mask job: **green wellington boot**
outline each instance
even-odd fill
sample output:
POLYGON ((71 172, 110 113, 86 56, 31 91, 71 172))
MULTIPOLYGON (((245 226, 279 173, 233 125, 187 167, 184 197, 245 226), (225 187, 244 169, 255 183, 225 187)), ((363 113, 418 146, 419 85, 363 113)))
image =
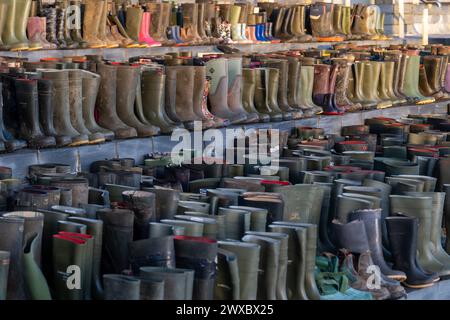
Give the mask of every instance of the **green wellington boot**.
POLYGON ((280 242, 280 246, 278 266, 278 271, 276 285, 276 300, 287 300, 287 291, 286 287, 287 283, 288 254, 288 247, 289 235, 284 233, 268 232, 262 232, 248 231, 245 235, 251 235, 268 238, 272 238, 277 240, 280 242))
POLYGON ((315 265, 317 246, 317 225, 314 224, 304 223, 283 221, 274 222, 275 226, 285 226, 289 228, 294 228, 299 242, 300 252, 300 263, 302 266, 300 275, 304 274, 304 290, 308 300, 320 300, 321 297, 315 281, 315 265))
POLYGON ((316 114, 319 114, 323 112, 322 108, 316 105, 313 101, 312 97, 313 93, 314 77, 314 65, 301 65, 300 71, 299 88, 297 92, 297 97, 300 108, 302 108, 304 115, 308 116, 312 116, 316 114))
POLYGON ((260 265, 259 269, 264 271, 263 273, 259 273, 258 282, 258 287, 257 300, 276 300, 277 284, 279 264, 280 248, 280 241, 272 238, 253 235, 245 235, 242 239, 243 242, 254 243, 260 245, 260 257, 259 261, 260 265))
POLYGON ((297 230, 302 228, 290 226, 271 224, 269 227, 270 233, 282 233, 288 235, 288 261, 290 261, 287 266, 286 280, 287 286, 287 298, 297 300, 309 300, 305 290, 305 261, 301 258, 306 249, 306 243, 299 238, 300 234, 297 234, 297 230))
POLYGON ((3 0, 0 2, 8 4, 7 18, 5 27, 2 34, 2 39, 3 43, 13 51, 17 51, 28 50, 28 40, 26 36, 26 30, 27 22, 31 5, 31 0, 3 0))
POLYGON ((40 245, 40 241, 41 239, 37 233, 33 233, 28 239, 25 244, 23 255, 24 271, 24 276, 25 284, 30 299, 35 300, 51 300, 51 296, 49 288, 47 282, 38 265, 35 260, 34 253, 37 246, 40 245))
POLYGON ((8 251, 0 251, 0 301, 5 300, 6 300, 7 288, 9 269, 10 259, 10 255, 8 251))
POLYGON ((391 213, 402 213, 419 219, 418 246, 418 261, 420 266, 426 271, 440 273, 444 271, 444 266, 434 255, 432 251, 433 246, 431 240, 432 235, 431 232, 432 228, 433 200, 431 197, 426 197, 391 195, 390 200, 391 213))
POLYGON ((103 222, 100 220, 91 219, 79 217, 68 217, 68 220, 74 222, 85 225, 87 234, 92 236, 94 240, 93 246, 92 263, 92 277, 91 281, 92 293, 94 299, 103 299, 103 290, 101 282, 100 271, 100 265, 102 248, 103 228, 103 222))
POLYGON ((406 69, 404 78, 403 91, 407 97, 415 99, 416 104, 426 104, 431 103, 435 101, 435 99, 431 97, 425 97, 420 93, 419 86, 420 56, 416 55, 405 55, 401 58, 405 61, 401 62, 406 64, 406 69))
POLYGON ((445 276, 450 274, 450 257, 445 251, 442 246, 441 238, 442 228, 442 220, 446 194, 443 192, 408 192, 404 194, 408 196, 423 197, 432 197, 432 202, 433 208, 431 216, 431 233, 430 238, 432 247, 431 251, 434 256, 444 267, 443 271, 438 274, 441 276, 445 276))
POLYGON ((282 121, 282 114, 276 112, 270 108, 269 101, 269 72, 267 68, 256 68, 255 71, 256 82, 255 83, 255 88, 254 103, 257 111, 260 113, 266 114, 270 116, 271 121, 282 121))
POLYGON ((290 120, 293 118, 293 114, 291 112, 283 111, 280 108, 278 102, 278 98, 279 76, 279 70, 275 68, 267 68, 268 76, 268 101, 270 109, 274 112, 282 115, 283 120, 290 120))
POLYGON ((249 113, 256 113, 259 117, 259 122, 269 122, 271 117, 267 114, 258 112, 255 107, 254 100, 255 96, 256 76, 256 69, 244 68, 242 70, 243 81, 242 96, 242 103, 245 110, 249 113))
POLYGON ((245 300, 256 300, 257 296, 259 262, 260 258, 260 246, 253 243, 249 243, 226 241, 218 241, 219 249, 223 249, 231 252, 236 253, 239 272, 240 286, 240 299, 245 300))
MULTIPOLYGON (((370 66, 367 62, 359 61, 354 63, 353 68, 353 87, 352 94, 350 95, 353 102, 361 104, 364 110, 368 110, 376 108, 377 102, 376 100, 369 100, 368 96, 367 98, 363 89, 365 87, 364 83, 366 73, 371 70, 370 66)), ((367 84, 370 84, 371 82, 366 83, 367 88, 367 84)))

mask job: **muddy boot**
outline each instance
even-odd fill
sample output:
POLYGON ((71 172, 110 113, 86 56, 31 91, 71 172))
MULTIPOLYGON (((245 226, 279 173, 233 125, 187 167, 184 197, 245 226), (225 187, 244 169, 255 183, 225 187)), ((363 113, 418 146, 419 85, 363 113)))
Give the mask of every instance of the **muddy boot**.
POLYGON ((117 108, 117 67, 112 65, 102 64, 98 64, 97 70, 101 77, 100 88, 96 108, 99 113, 98 124, 101 126, 114 132, 116 138, 120 139, 136 137, 137 133, 136 129, 128 126, 119 118, 117 108))
POLYGON ((114 139, 114 132, 103 128, 98 125, 95 119, 94 115, 95 103, 98 95, 101 79, 99 75, 88 71, 81 71, 82 91, 82 115, 86 128, 93 134, 99 134, 103 135, 104 139, 109 141, 114 139))
POLYGON ((233 113, 245 115, 247 118, 246 123, 258 122, 259 118, 256 113, 249 113, 243 108, 242 103, 242 85, 243 81, 242 76, 242 58, 229 58, 228 61, 228 107, 233 113))
POLYGON ((127 125, 136 129, 139 137, 146 137, 155 135, 159 133, 159 128, 150 125, 146 125, 139 121, 134 112, 134 104, 136 97, 136 92, 138 76, 140 71, 138 66, 134 66, 119 65, 115 67, 117 71, 117 88, 116 92, 117 102, 117 116, 127 125))
POLYGON ((57 136, 68 136, 72 138, 71 146, 75 146, 89 143, 87 135, 79 133, 72 125, 70 119, 70 109, 69 86, 69 71, 65 70, 49 70, 42 72, 44 78, 52 81, 55 95, 54 97, 55 105, 53 118, 57 136))
POLYGON ((102 2, 94 0, 87 0, 84 7, 83 32, 83 39, 87 44, 88 48, 102 48, 106 47, 106 43, 98 38, 100 22, 98 15, 102 10, 102 2))
POLYGON ((181 30, 182 36, 182 40, 192 45, 198 44, 202 44, 203 42, 202 38, 198 35, 198 6, 193 3, 182 3, 182 16, 183 22, 181 30))
POLYGON ((150 27, 150 34, 154 40, 163 44, 164 45, 173 45, 176 43, 172 40, 168 40, 166 33, 166 30, 169 26, 169 22, 171 7, 171 3, 147 3, 146 6, 152 17, 150 27))
POLYGON ((87 135, 89 139, 89 144, 101 143, 105 141, 103 134, 98 132, 96 133, 91 133, 85 125, 85 122, 83 118, 83 106, 82 79, 83 71, 74 69, 69 71, 69 92, 70 114, 71 122, 73 126, 80 134, 87 135))
POLYGON ((122 193, 123 199, 127 207, 134 212, 134 240, 139 240, 148 238, 149 234, 149 229, 148 225, 150 221, 155 221, 155 196, 153 193, 144 191, 126 191, 122 193))
POLYGON ((333 63, 339 66, 338 72, 336 80, 336 103, 339 107, 344 108, 348 112, 353 112, 360 111, 363 107, 358 103, 353 103, 348 99, 347 94, 349 83, 349 75, 351 71, 351 63, 346 59, 340 59, 336 58, 338 59, 333 59, 333 63))
POLYGON ((228 104, 228 76, 228 60, 223 58, 213 59, 207 62, 206 63, 207 76, 211 78, 209 95, 208 97, 210 104, 211 113, 221 118, 228 119, 233 124, 241 123, 247 121, 247 116, 243 113, 236 113, 229 109, 228 104))

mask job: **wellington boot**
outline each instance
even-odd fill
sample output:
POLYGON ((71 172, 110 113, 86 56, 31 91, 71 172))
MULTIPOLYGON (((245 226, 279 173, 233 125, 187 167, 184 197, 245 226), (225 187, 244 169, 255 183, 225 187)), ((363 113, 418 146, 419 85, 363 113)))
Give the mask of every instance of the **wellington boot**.
POLYGON ((19 0, 17 1, 5 0, 8 5, 8 12, 6 24, 4 31, 3 29, 2 39, 8 47, 9 45, 11 51, 16 51, 29 50, 29 43, 27 37, 26 31, 28 18, 30 12, 31 6, 31 0, 19 0))
POLYGON ((103 222, 103 243, 101 265, 102 273, 110 273, 108 272, 120 273, 124 270, 128 269, 129 263, 129 244, 133 239, 133 231, 134 215, 131 210, 111 209, 102 209, 97 212, 98 216, 103 222))
POLYGON ((247 235, 251 235, 266 238, 270 238, 278 240, 280 242, 280 246, 278 266, 278 272, 276 284, 276 300, 287 300, 287 291, 286 286, 288 262, 288 245, 289 235, 284 233, 268 232, 260 232, 250 231, 245 233, 247 235))
POLYGON ((232 5, 231 7, 230 14, 230 18, 229 22, 231 25, 231 37, 233 41, 238 42, 244 42, 244 40, 241 36, 241 27, 238 22, 239 22, 239 19, 241 11, 241 6, 237 5, 232 5))
POLYGON ((169 27, 169 19, 172 3, 147 3, 146 6, 152 17, 150 27, 150 34, 152 38, 156 41, 161 43, 164 45, 175 45, 174 41, 167 38, 166 31, 167 27, 169 27))
POLYGON ((209 87, 206 78, 206 68, 203 66, 194 66, 194 77, 193 100, 193 104, 194 112, 197 116, 201 118, 202 122, 202 127, 206 129, 213 127, 221 127, 226 126, 228 122, 224 119, 216 117, 208 110, 207 105, 207 99, 208 91, 209 87))
POLYGON ((176 264, 177 268, 191 268, 195 266, 193 293, 193 300, 211 300, 214 294, 214 290, 216 266, 215 259, 217 255, 218 248, 217 241, 206 238, 202 238, 182 236, 176 236, 174 239, 176 259, 176 264), (201 259, 202 263, 198 264, 201 259))
POLYGON ((406 273, 407 279, 403 283, 405 286, 413 288, 422 288, 432 286, 434 283, 434 279, 438 279, 436 274, 432 275, 428 274, 420 267, 416 257, 418 229, 418 222, 417 218, 402 216, 398 216, 396 217, 388 217, 386 220, 391 246, 391 250, 394 262, 394 269, 400 270, 406 273))
MULTIPOLYGON (((51 185, 58 187, 62 189, 70 189, 72 193, 72 201, 71 205, 76 208, 78 208, 85 213, 83 209, 79 208, 88 203, 88 180, 84 178, 68 177, 62 177, 58 177, 54 179, 50 182, 51 185)), ((71 212, 74 212, 74 210, 70 209, 71 212)))
POLYGON ((274 222, 274 225, 281 226, 286 226, 291 228, 295 228, 295 232, 300 250, 300 262, 301 268, 299 274, 304 276, 304 290, 308 300, 320 300, 321 297, 315 281, 315 264, 317 247, 317 238, 318 234, 317 229, 317 225, 306 223, 290 222, 281 221, 277 222, 274 222))
POLYGON ((274 192, 281 194, 284 201, 283 220, 287 221, 294 220, 306 223, 310 223, 319 224, 321 210, 323 197, 324 194, 323 189, 316 185, 306 184, 299 184, 292 186, 280 186, 274 188, 274 192), (298 210, 301 206, 302 210, 298 210), (296 196, 291 196, 296 193, 296 196))
MULTIPOLYGON (((29 39, 29 50, 38 50, 44 48, 44 44, 42 42, 42 31, 43 33, 41 19, 40 17, 29 17, 27 25, 27 32, 29 39)), ((0 9, 1 11, 1 6, 0 9)))
POLYGON ((431 239, 432 235, 431 231, 432 229, 432 211, 433 207, 432 198, 430 197, 405 196, 391 195, 390 200, 391 213, 402 213, 417 218, 419 221, 418 246, 418 256, 417 258, 420 266, 427 272, 435 272, 439 273, 445 271, 444 266, 433 253, 432 250, 434 246, 431 239))
POLYGON ((192 45, 199 44, 203 44, 203 40, 198 33, 198 6, 193 3, 182 3, 182 17, 183 21, 182 26, 183 24, 182 31, 182 40, 192 45))
POLYGON ((214 295, 214 298, 220 300, 239 300, 240 292, 240 286, 237 256, 233 252, 219 248, 217 254, 217 268, 216 283, 214 295))
POLYGON ((433 96, 434 92, 430 85, 428 81, 426 69, 422 66, 421 66, 419 70, 419 87, 420 93, 427 97, 429 97, 433 96))
POLYGON ((101 79, 99 75, 88 71, 81 71, 82 91, 82 116, 85 125, 87 129, 92 134, 99 134, 103 135, 104 139, 109 141, 114 139, 114 132, 103 128, 98 125, 95 119, 94 115, 95 105, 99 90, 101 79))
POLYGON ((41 130, 39 120, 39 113, 37 85, 37 80, 16 80, 15 84, 19 118, 20 127, 19 136, 22 139, 26 140, 30 148, 42 148, 54 146, 56 145, 55 138, 50 136, 45 136, 41 130))
POLYGON ((338 65, 338 71, 336 79, 336 89, 335 87, 336 95, 336 104, 340 107, 346 110, 346 112, 353 112, 360 111, 362 108, 361 104, 351 102, 348 97, 347 94, 349 83, 349 78, 351 70, 351 63, 346 59, 333 59, 334 64, 338 65))
POLYGON ((6 300, 7 292, 7 287, 9 271, 10 257, 10 253, 7 251, 0 251, 0 281, 0 301, 6 300))
POLYGON ((203 235, 203 224, 195 222, 190 221, 178 220, 163 219, 159 222, 166 224, 176 227, 183 227, 184 229, 184 234, 185 236, 194 237, 202 237, 203 235))
POLYGON ((43 25, 43 30, 46 30, 46 39, 50 44, 52 48, 50 49, 55 49, 59 47, 59 44, 56 35, 56 8, 55 8, 48 7, 43 9, 42 14, 44 15, 45 21, 45 25, 43 25))
POLYGON ((159 128, 151 125, 146 125, 138 119, 134 111, 134 104, 137 94, 138 76, 140 72, 140 68, 136 66, 119 65, 116 66, 117 74, 117 84, 122 84, 121 86, 117 85, 116 98, 117 96, 117 114, 120 120, 121 120, 127 125, 133 128, 137 131, 139 137, 146 137, 155 135, 159 133, 159 128))
POLYGON ((378 89, 380 81, 382 80, 383 74, 381 73, 383 62, 371 61, 364 66, 365 70, 364 75, 365 75, 364 82, 367 85, 363 85, 362 90, 364 95, 370 100, 377 101, 377 109, 382 109, 387 108, 392 106, 392 103, 390 99, 383 100, 378 94, 378 89), (366 81, 371 78, 371 82, 366 81), (368 86, 368 82, 370 85, 368 86))
POLYGON ((138 48, 142 46, 136 41, 132 39, 131 39, 123 25, 119 19, 116 15, 109 15, 108 18, 111 23, 111 32, 112 34, 116 39, 117 40, 122 42, 122 46, 129 48, 138 48))
MULTIPOLYGON (((81 30, 82 26, 81 15, 77 15, 79 16, 75 16, 75 20, 73 25, 71 29, 69 30, 71 39, 76 43, 77 43, 79 48, 87 48, 88 44, 84 41, 82 37, 81 30)), ((71 10, 76 10, 74 11, 80 10, 81 13, 81 0, 70 0, 70 2, 69 2, 71 10)))
POLYGON ((44 79, 52 80, 54 91, 54 97, 55 105, 53 117, 54 125, 57 135, 62 137, 67 136, 72 138, 71 146, 75 146, 89 143, 87 135, 79 133, 73 126, 71 122, 70 113, 69 83, 69 70, 49 70, 42 72, 44 79))
POLYGON ((291 30, 295 37, 300 42, 308 42, 313 40, 312 36, 308 34, 306 34, 305 22, 306 12, 305 8, 307 8, 303 5, 297 5, 296 7, 295 5, 295 10, 293 13, 291 30))
POLYGON ((229 120, 233 124, 241 123, 247 120, 245 113, 236 113, 229 109, 227 95, 228 97, 228 82, 229 84, 228 76, 228 60, 221 58, 217 59, 213 59, 207 62, 206 63, 207 77, 211 77, 209 97, 208 95, 211 111, 215 116, 229 120))
POLYGON ((144 108, 143 111, 145 118, 148 122, 160 128, 161 132, 166 134, 171 132, 178 127, 170 120, 165 111, 164 103, 165 103, 164 89, 165 79, 166 76, 155 70, 143 70, 141 78, 141 94, 144 108))
POLYGON ((194 275, 195 271, 190 269, 172 268, 150 267, 141 267, 139 274, 140 278, 144 280, 159 281, 164 280, 164 300, 192 300, 193 296, 194 280, 194 275))
POLYGON ((268 87, 267 96, 269 107, 272 111, 276 113, 281 114, 284 120, 292 120, 292 113, 281 110, 278 104, 278 100, 277 93, 278 95, 279 74, 279 70, 275 68, 267 68, 268 78, 268 87))
POLYGON ((287 101, 290 107, 296 109, 296 110, 301 109, 298 99, 298 87, 300 67, 300 61, 294 58, 288 58, 288 69, 287 78, 288 76, 287 85, 287 101))
POLYGON ((297 95, 299 106, 302 110, 306 116, 313 115, 323 112, 322 108, 318 106, 314 103, 312 98, 313 94, 314 76, 314 66, 305 66, 303 65, 300 70, 300 75, 299 84, 300 90, 298 90, 297 95))
POLYGON ((7 2, 1 2, 0 5, 0 48, 3 50, 9 50, 11 46, 7 46, 4 40, 2 40, 2 36, 5 29, 7 20, 8 6, 7 2))
POLYGON ((89 144, 101 143, 105 141, 105 138, 101 132, 94 133, 89 131, 86 126, 83 116, 83 94, 82 90, 83 88, 82 83, 83 71, 75 69, 70 69, 72 70, 68 70, 69 76, 69 92, 70 114, 71 121, 72 125, 79 133, 83 135, 87 135, 89 139, 89 144))
MULTIPOLYGON (((118 68, 116 66, 104 64, 98 64, 97 70, 101 78, 99 93, 96 108, 99 113, 98 124, 101 126, 114 132, 116 138, 120 139, 127 138, 136 137, 137 133, 136 129, 128 126, 119 118, 116 104, 117 94, 117 72, 118 68)), ((135 90, 136 87, 130 86, 130 90, 135 90)), ((131 106, 134 101, 133 97, 133 101, 130 100, 131 106)), ((119 90, 125 94, 124 90, 119 90)))
POLYGON ((336 107, 334 93, 330 92, 332 87, 334 91, 334 85, 337 74, 337 69, 338 68, 323 64, 318 64, 314 66, 314 76, 313 95, 313 99, 314 103, 323 108, 323 114, 328 114, 332 115, 341 113, 336 107))
MULTIPOLYGON (((54 294, 56 299, 61 300, 83 300, 84 298, 85 282, 82 280, 82 288, 67 289, 66 281, 66 277, 70 275, 67 272, 69 266, 74 265, 79 266, 82 271, 87 271, 83 268, 86 262, 87 246, 87 241, 77 238, 58 234, 53 236, 53 274, 54 294)), ((84 272, 81 277, 84 280, 84 272)))
POLYGON ((71 48, 76 46, 74 44, 71 40, 71 38, 69 43, 66 42, 65 33, 64 34, 65 28, 65 9, 60 7, 56 7, 58 8, 55 8, 55 19, 56 35, 56 39, 58 44, 58 48, 61 49, 66 49, 71 48))
POLYGON ((365 110, 369 110, 375 108, 378 102, 374 100, 370 100, 365 96, 364 91, 365 83, 367 87, 367 83, 363 82, 367 78, 366 74, 368 70, 371 70, 370 65, 367 69, 365 66, 365 62, 357 62, 353 65, 354 71, 354 75, 353 73, 354 81, 353 97, 352 100, 356 103, 360 103, 365 110))
POLYGON ((399 105, 405 103, 405 99, 399 98, 396 92, 395 84, 396 82, 396 72, 399 70, 396 70, 396 65, 395 61, 384 61, 382 68, 382 75, 384 75, 383 79, 380 79, 384 82, 379 85, 379 91, 384 91, 390 99, 394 105, 399 105))
POLYGON ((306 292, 305 283, 306 260, 303 259, 306 252, 306 229, 302 228, 302 227, 290 225, 289 222, 285 222, 289 225, 283 225, 284 221, 279 224, 274 224, 269 226, 270 232, 280 233, 284 233, 288 235, 288 260, 292 262, 287 265, 287 288, 288 292, 287 295, 288 299, 303 300, 308 300, 308 296, 306 292))
POLYGON ((276 300, 277 284, 279 270, 280 248, 281 244, 279 240, 272 238, 254 235, 245 235, 242 239, 243 242, 258 244, 260 247, 260 259, 259 257, 260 268, 265 273, 261 273, 258 280, 258 288, 257 299, 270 300, 276 300))
POLYGON ((155 187, 153 188, 149 188, 145 191, 153 192, 156 198, 155 213, 155 220, 159 221, 162 219, 173 219, 173 218, 177 212, 177 205, 179 198, 180 192, 176 190, 167 188, 159 187, 155 187))
POLYGON ((431 251, 435 258, 444 266, 444 270, 438 273, 440 276, 444 276, 450 274, 450 257, 445 251, 442 246, 441 241, 441 231, 443 212, 445 201, 445 192, 407 192, 406 194, 407 196, 428 197, 432 197, 432 206, 431 223, 431 233, 430 238, 432 243, 431 246, 432 246, 431 251))
POLYGON ((436 100, 433 98, 429 98, 425 97, 420 93, 419 86, 419 80, 420 60, 420 56, 414 55, 405 55, 403 58, 406 65, 406 69, 403 88, 404 94, 408 97, 415 99, 416 104, 425 104, 434 102, 436 100))
POLYGON ((344 223, 348 223, 348 218, 350 213, 356 210, 373 209, 373 202, 366 200, 368 199, 363 199, 346 196, 343 196, 342 194, 337 196, 337 206, 335 218, 344 223))
POLYGON ((260 122, 266 122, 270 121, 270 115, 263 113, 258 113, 255 107, 254 102, 255 95, 256 77, 256 69, 244 68, 242 70, 243 83, 242 88, 242 100, 243 108, 249 113, 257 113, 260 122))
POLYGON ((24 281, 22 269, 23 263, 23 241, 24 219, 14 217, 8 218, 1 217, 0 220, 0 227, 1 231, 0 240, 0 250, 9 252, 10 256, 9 262, 9 266, 7 293, 6 298, 9 300, 22 300, 26 298, 25 293, 24 281))
POLYGON ((106 48, 115 48, 119 47, 120 43, 113 38, 112 39, 111 32, 108 25, 107 26, 108 6, 108 1, 106 0, 100 0, 99 3, 99 12, 97 13, 99 16, 99 22, 98 33, 97 35, 99 40, 106 44, 106 48))
POLYGON ((143 19, 143 11, 141 8, 137 7, 129 7, 126 11, 126 17, 127 15, 126 24, 126 32, 129 37, 135 41, 138 42, 144 45, 141 47, 148 47, 147 43, 140 42, 139 35, 140 32, 143 19))
POLYGON ((253 300, 257 298, 258 275, 258 271, 260 256, 260 246, 252 243, 248 243, 225 241, 218 241, 219 248, 232 252, 236 254, 238 266, 240 283, 240 299, 253 300))
POLYGON ((246 123, 251 123, 258 122, 259 118, 258 113, 249 113, 243 108, 242 101, 242 89, 243 85, 242 70, 242 58, 229 58, 228 61, 228 107, 233 113, 246 116, 246 123))
POLYGON ((269 70, 266 68, 259 68, 255 70, 255 85, 254 104, 257 111, 261 113, 269 115, 272 121, 282 121, 282 114, 271 109, 269 103, 269 70))
POLYGON ((364 210, 357 210, 350 213, 349 220, 351 221, 356 220, 360 220, 364 222, 366 233, 368 238, 368 242, 372 258, 375 264, 379 266, 381 272, 388 277, 395 280, 402 281, 406 280, 406 275, 402 272, 396 271, 389 267, 384 259, 383 255, 382 240, 381 236, 382 232, 381 221, 381 209, 368 209, 364 210))
POLYGON ((125 191, 122 193, 123 201, 126 205, 126 207, 133 211, 135 216, 134 219, 134 240, 139 240, 148 238, 148 223, 155 220, 155 196, 153 193, 144 191, 125 191))
POLYGON ((104 300, 140 300, 141 286, 142 285, 141 280, 134 277, 120 274, 103 274, 103 280, 105 288, 104 300))
POLYGON ((426 56, 423 60, 423 66, 426 71, 427 81, 433 93, 433 96, 437 99, 443 98, 441 79, 441 74, 442 70, 441 69, 442 65, 443 57, 437 56, 439 57, 433 56, 426 56))
POLYGON ((79 44, 71 38, 71 30, 68 24, 69 14, 72 12, 68 12, 68 0, 64 0, 60 2, 60 4, 57 9, 57 10, 58 37, 60 33, 62 35, 61 40, 63 40, 65 44, 67 49, 77 49, 79 46, 79 44))
POLYGON ((103 222, 100 220, 89 219, 81 217, 68 217, 68 220, 77 223, 86 225, 86 233, 93 237, 92 269, 91 288, 92 294, 95 299, 103 299, 103 289, 101 281, 100 272, 100 267, 102 248, 103 222))
POLYGON ((161 43, 154 40, 149 34, 149 29, 151 22, 151 18, 152 18, 149 12, 145 12, 143 13, 142 22, 140 28, 139 37, 139 41, 142 43, 146 43, 150 47, 154 47, 161 46, 161 43))

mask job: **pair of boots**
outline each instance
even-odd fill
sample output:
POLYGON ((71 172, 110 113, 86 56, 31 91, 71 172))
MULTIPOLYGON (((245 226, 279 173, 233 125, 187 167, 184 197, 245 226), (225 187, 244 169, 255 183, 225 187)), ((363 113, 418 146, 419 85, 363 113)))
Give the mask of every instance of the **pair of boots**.
POLYGON ((144 123, 139 119, 134 111, 134 107, 137 96, 141 69, 139 65, 120 64, 114 63, 109 64, 105 63, 101 63, 97 65, 97 71, 101 78, 96 107, 99 113, 98 123, 103 127, 114 132, 116 138, 122 139, 134 137, 138 136, 143 137, 153 136, 159 133, 159 129, 154 126, 144 123), (118 86, 119 82, 121 85, 120 90, 118 86), (126 85, 126 89, 122 86, 126 85))
POLYGON ((127 18, 126 21, 126 30, 128 35, 134 40, 140 42, 138 43, 147 44, 147 47, 152 47, 161 46, 161 43, 154 40, 149 34, 151 22, 151 12, 144 12, 142 8, 138 7, 128 7, 126 13, 127 18))
POLYGON ((342 41, 345 39, 342 35, 342 27, 338 20, 342 19, 342 6, 328 3, 319 2, 312 5, 309 10, 309 20, 310 22, 312 35, 319 41, 342 41))
POLYGON ((281 7, 272 11, 271 18, 273 22, 273 33, 276 37, 281 39, 287 42, 307 42, 312 40, 311 35, 307 35, 305 26, 306 16, 306 6, 302 5, 294 5, 296 6, 281 7))
POLYGON ((429 97, 433 97, 437 100, 448 98, 448 94, 443 92, 443 83, 442 79, 444 78, 447 71, 448 59, 448 55, 439 56, 429 55, 424 57, 423 58, 423 64, 420 68, 419 73, 419 87, 420 91, 424 96, 429 97))

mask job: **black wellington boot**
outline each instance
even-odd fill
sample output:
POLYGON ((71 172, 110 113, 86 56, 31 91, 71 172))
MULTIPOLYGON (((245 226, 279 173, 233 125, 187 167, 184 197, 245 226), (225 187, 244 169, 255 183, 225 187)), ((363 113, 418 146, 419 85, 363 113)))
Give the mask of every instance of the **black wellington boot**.
POLYGON ((22 260, 24 220, 22 219, 13 217, 7 218, 0 217, 0 250, 9 252, 10 256, 7 293, 7 300, 22 300, 26 298, 25 293, 24 280, 22 270, 22 260))
POLYGON ((198 237, 177 236, 174 238, 176 261, 177 268, 184 268, 194 270, 193 300, 213 300, 216 271, 216 259, 218 248, 217 242, 211 239, 198 237))
POLYGON ((391 251, 394 262, 393 268, 405 272, 407 278, 403 283, 405 286, 413 288, 423 288, 432 286, 437 275, 427 275, 420 267, 417 261, 416 255, 417 247, 418 225, 418 220, 415 218, 404 216, 395 216, 391 217, 387 217, 386 220, 391 247, 391 251))
POLYGON ((132 211, 120 209, 102 209, 97 212, 98 216, 103 222, 103 239, 102 260, 101 269, 103 273, 115 273, 119 274, 124 270, 128 269, 129 265, 129 243, 131 243, 133 239, 133 231, 134 215, 132 211))
POLYGON ((381 209, 368 209, 366 210, 357 210, 350 213, 349 219, 350 221, 357 220, 362 220, 364 223, 372 258, 374 263, 380 267, 380 271, 387 276, 392 279, 400 281, 404 281, 406 279, 406 275, 403 272, 394 270, 390 267, 389 267, 384 259, 381 240, 382 242, 381 235, 382 231, 381 224, 381 209))
POLYGON ((56 145, 55 138, 50 136, 46 136, 42 133, 39 121, 39 110, 38 99, 37 80, 19 79, 15 81, 17 99, 17 103, 19 118, 19 124, 20 128, 19 135, 20 138, 26 140, 30 148, 42 148, 54 146, 56 145))

